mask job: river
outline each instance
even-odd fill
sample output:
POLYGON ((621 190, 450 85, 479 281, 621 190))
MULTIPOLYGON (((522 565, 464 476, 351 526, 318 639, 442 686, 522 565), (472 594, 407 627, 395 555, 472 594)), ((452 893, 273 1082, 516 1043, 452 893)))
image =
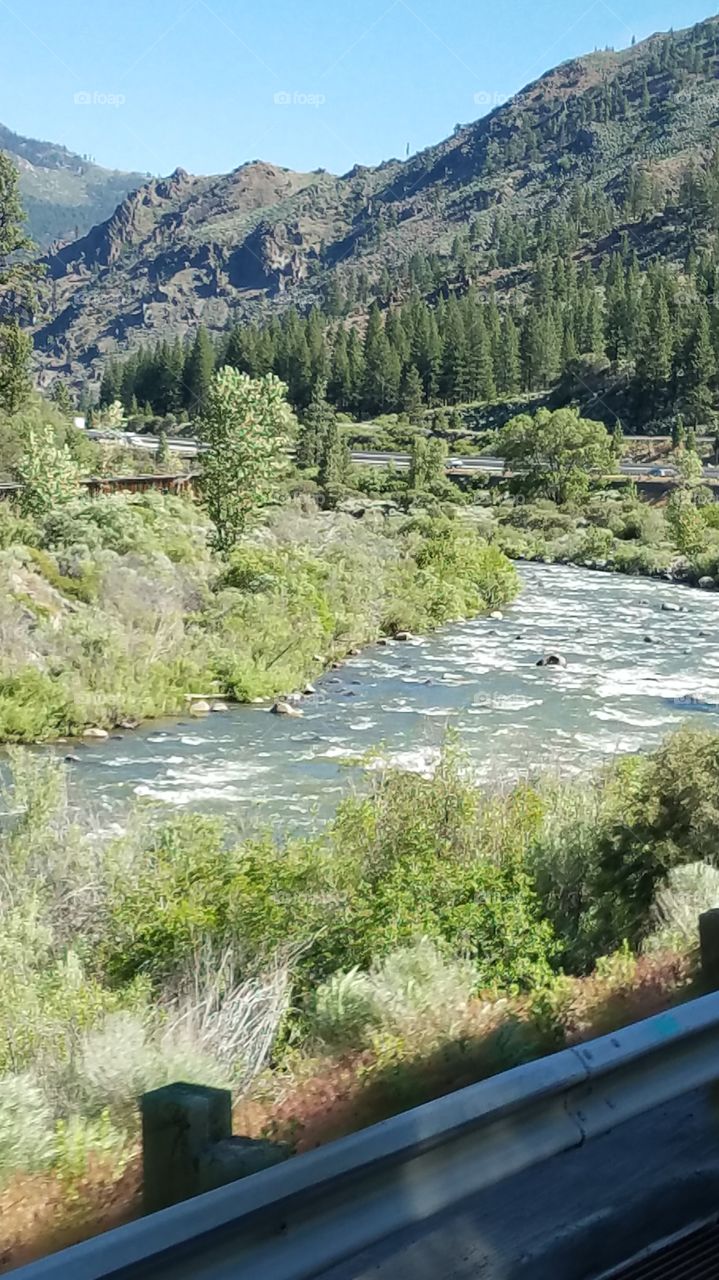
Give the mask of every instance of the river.
POLYGON ((685 721, 719 727, 719 597, 660 582, 558 566, 521 565, 523 591, 501 620, 483 619, 447 626, 427 638, 372 647, 316 681, 317 694, 304 700, 302 720, 269 715, 266 707, 242 706, 198 720, 155 722, 117 740, 83 744, 71 772, 73 794, 96 811, 118 812, 139 796, 173 806, 231 813, 250 822, 305 828, 331 813, 345 789, 373 762, 356 763, 371 752, 407 768, 430 770, 448 727, 456 733, 480 778, 499 782, 543 769, 572 774, 619 754, 649 748, 685 721), (537 668, 537 660, 549 649, 565 655, 567 668, 537 668))

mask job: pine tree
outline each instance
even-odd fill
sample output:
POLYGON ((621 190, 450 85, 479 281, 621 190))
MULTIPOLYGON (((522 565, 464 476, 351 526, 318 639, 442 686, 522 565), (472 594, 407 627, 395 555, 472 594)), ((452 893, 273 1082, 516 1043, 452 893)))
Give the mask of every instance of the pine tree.
POLYGON ((33 287, 41 269, 33 258, 34 245, 24 231, 25 214, 20 199, 18 173, 9 156, 0 149, 0 300, 3 304, 2 314, 16 316, 18 311, 32 301, 34 294, 33 287))
POLYGON ((329 388, 332 401, 343 411, 349 410, 352 406, 354 401, 352 373, 349 355, 346 330, 340 326, 335 341, 332 354, 329 388))
POLYGON ((16 319, 0 325, 0 408, 13 415, 26 403, 32 388, 30 365, 33 344, 29 335, 22 330, 16 319))
POLYGON ((652 287, 644 290, 640 346, 637 358, 637 369, 640 391, 646 395, 652 405, 656 405, 660 397, 667 392, 667 386, 672 370, 673 343, 668 302, 662 281, 658 278, 652 287))
POLYGON ((159 433, 157 446, 155 454, 155 462, 157 466, 163 467, 167 466, 170 460, 170 451, 166 432, 163 430, 159 433))
POLYGON ((423 407, 424 399, 422 380, 416 365, 412 364, 406 369, 403 380, 401 394, 402 410, 406 412, 411 421, 417 420, 423 407))
POLYGON ((186 357, 184 371, 185 396, 184 402, 192 417, 200 417, 204 413, 212 383, 215 361, 214 351, 207 330, 201 325, 198 329, 195 339, 186 357))
POLYGON ((711 395, 708 384, 716 372, 715 360, 710 338, 708 312, 705 305, 701 305, 698 310, 694 325, 687 345, 684 369, 685 397, 687 409, 693 422, 699 425, 711 415, 711 395))
POLYGON ((57 380, 53 385, 51 392, 51 399, 53 402, 64 415, 69 417, 73 411, 73 401, 65 381, 57 380))
POLYGON ((312 398, 298 431, 297 448, 297 465, 302 468, 309 468, 317 465, 323 455, 327 436, 336 421, 335 411, 328 402, 326 396, 327 384, 321 379, 316 385, 312 398))
POLYGON ((621 422, 617 417, 613 427, 611 448, 613 457, 617 463, 621 460, 625 451, 626 443, 621 422))
POLYGON ((334 508, 342 495, 346 481, 350 463, 349 451, 340 431, 335 417, 324 436, 319 463, 318 481, 322 490, 324 503, 330 509, 334 508))
POLYGON ((516 395, 520 389, 521 383, 521 370, 519 336, 519 332, 510 313, 506 312, 502 319, 500 344, 497 365, 497 380, 498 390, 503 394, 509 396, 516 395))
POLYGON ((490 338, 482 309, 476 308, 469 327, 469 350, 470 384, 472 397, 484 401, 492 401, 496 396, 497 392, 490 338))

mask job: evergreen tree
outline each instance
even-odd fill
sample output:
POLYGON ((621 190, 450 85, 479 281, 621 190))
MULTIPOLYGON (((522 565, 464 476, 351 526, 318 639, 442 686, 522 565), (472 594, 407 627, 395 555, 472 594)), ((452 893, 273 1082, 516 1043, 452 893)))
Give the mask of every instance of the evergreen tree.
POLYGON ((212 385, 215 360, 214 351, 207 330, 201 325, 198 329, 195 339, 186 356, 184 368, 184 403, 192 417, 200 417, 204 412, 212 385))
POLYGON ((415 421, 420 415, 424 401, 424 394, 421 376, 416 366, 412 364, 406 369, 403 380, 401 395, 402 410, 407 413, 411 421, 415 421))
POLYGON ((618 417, 615 421, 612 434, 611 449, 614 460, 619 463, 624 455, 626 444, 622 425, 618 417))
POLYGON ((32 340, 20 329, 20 316, 33 298, 33 284, 40 270, 30 256, 34 246, 25 234, 23 228, 25 215, 20 202, 17 172, 9 157, 0 150, 0 315, 7 317, 0 326, 0 405, 7 413, 13 413, 20 409, 29 396, 32 385, 30 370, 32 340))
POLYGON ((0 408, 10 414, 16 413, 28 400, 32 387, 30 364, 32 352, 32 340, 15 319, 0 325, 0 408))
POLYGON ((649 401, 654 406, 667 391, 667 386, 672 370, 673 343, 668 302, 662 281, 658 279, 652 287, 645 287, 639 352, 637 358, 637 371, 640 391, 646 395, 649 401))
POLYGON ((326 399, 326 383, 320 380, 316 385, 312 398, 298 431, 297 448, 297 463, 300 468, 307 468, 317 466, 324 452, 326 438, 336 419, 335 411, 326 399))
POLYGON ((511 314, 507 312, 502 318, 501 327, 501 334, 497 364, 497 386, 501 394, 508 396, 516 395, 520 389, 521 381, 521 370, 519 332, 511 314))
POLYGON ((69 417, 73 411, 73 404, 71 395, 65 382, 58 379, 53 385, 50 398, 53 402, 64 415, 69 417))
POLYGON ((155 459, 156 465, 163 467, 167 466, 170 461, 170 453, 167 434, 164 430, 161 430, 158 437, 157 449, 155 453, 155 459))
POLYGON ((18 311, 32 301, 34 291, 33 287, 41 269, 32 257, 35 247, 24 231, 25 214, 20 199, 18 173, 9 156, 0 149, 0 300, 3 304, 2 315, 17 316, 18 311))
POLYGON ((343 493, 350 464, 349 450, 341 434, 336 418, 333 418, 323 438, 319 462, 318 481, 323 493, 323 499, 325 506, 331 509, 335 507, 343 493))

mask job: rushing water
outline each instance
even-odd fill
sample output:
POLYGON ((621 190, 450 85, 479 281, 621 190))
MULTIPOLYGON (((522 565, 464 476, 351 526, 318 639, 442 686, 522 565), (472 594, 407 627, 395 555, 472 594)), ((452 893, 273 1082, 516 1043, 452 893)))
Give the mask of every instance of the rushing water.
POLYGON ((457 732, 481 778, 504 779, 543 768, 573 773, 614 754, 648 748, 686 720, 719 726, 719 598, 667 584, 564 567, 522 566, 523 592, 501 621, 487 619, 451 625, 425 639, 373 647, 317 681, 317 694, 305 700, 302 720, 269 715, 266 707, 239 707, 198 720, 153 724, 117 740, 82 746, 74 772, 73 789, 97 810, 145 796, 174 805, 236 812, 250 820, 302 826, 331 811, 350 780, 361 772, 356 760, 377 748, 380 757, 410 768, 430 769, 448 726, 457 732), (567 669, 536 667, 538 657, 552 649, 566 655, 567 669))

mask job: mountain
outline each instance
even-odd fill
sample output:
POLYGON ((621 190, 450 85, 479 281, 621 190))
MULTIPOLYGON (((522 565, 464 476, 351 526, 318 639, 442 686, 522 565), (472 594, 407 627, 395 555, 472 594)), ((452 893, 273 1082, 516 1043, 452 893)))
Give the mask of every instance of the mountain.
POLYGON ((451 137, 403 162, 394 159, 374 168, 358 166, 340 178, 322 171, 303 175, 257 161, 220 177, 193 177, 179 169, 167 179, 149 181, 124 199, 110 218, 82 238, 49 256, 44 315, 40 317, 35 341, 46 369, 76 377, 89 370, 96 375, 106 355, 153 340, 188 335, 201 323, 214 331, 294 305, 305 308, 339 294, 364 299, 382 278, 387 302, 400 299, 408 286, 408 264, 419 254, 441 255, 455 272, 457 288, 472 282, 482 291, 522 288, 523 258, 502 248, 502 237, 526 239, 538 217, 566 211, 577 198, 605 211, 600 231, 582 245, 581 256, 589 263, 625 232, 642 260, 658 255, 678 262, 687 252, 689 229, 674 200, 688 168, 705 163, 719 140, 719 19, 713 18, 683 32, 656 35, 626 50, 597 52, 554 68, 484 118, 456 130, 451 137))
POLYGON ((119 202, 132 190, 146 181, 147 175, 105 169, 59 145, 27 138, 16 134, 0 123, 0 149, 10 154, 19 171, 21 191, 25 208, 28 214, 28 228, 32 237, 41 247, 46 248, 56 241, 75 239, 84 234, 94 225, 110 216, 119 202))

